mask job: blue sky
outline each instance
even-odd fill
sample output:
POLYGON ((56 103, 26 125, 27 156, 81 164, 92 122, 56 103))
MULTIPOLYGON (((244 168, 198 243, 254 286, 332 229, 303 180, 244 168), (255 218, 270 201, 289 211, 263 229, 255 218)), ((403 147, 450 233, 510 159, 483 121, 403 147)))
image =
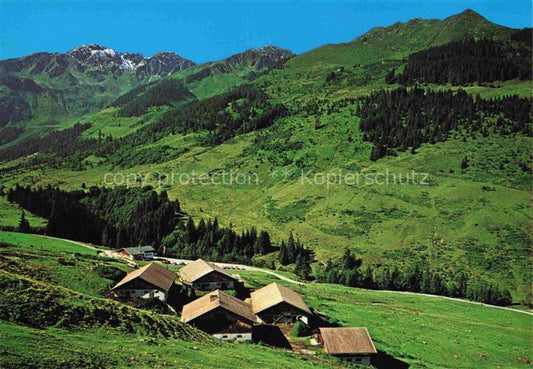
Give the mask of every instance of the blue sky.
POLYGON ((396 1, 374 0, 315 2, 294 1, 252 2, 218 1, 210 2, 140 1, 39 1, 0 0, 1 30, 0 60, 25 55, 40 51, 64 52, 81 44, 98 43, 120 51, 139 52, 148 57, 159 51, 174 51, 184 57, 200 62, 220 59, 249 48, 272 44, 300 53, 327 43, 347 42, 375 26, 389 25, 397 21, 406 21, 412 18, 444 18, 470 8, 496 23, 518 28, 532 25, 532 0, 484 0, 462 1, 406 0, 396 1))

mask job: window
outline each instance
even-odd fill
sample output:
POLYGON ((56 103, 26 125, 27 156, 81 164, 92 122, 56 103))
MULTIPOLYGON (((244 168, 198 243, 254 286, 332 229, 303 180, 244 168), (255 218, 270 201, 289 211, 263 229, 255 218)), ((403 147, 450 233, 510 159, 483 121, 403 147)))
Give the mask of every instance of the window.
POLYGON ((242 335, 238 335, 235 337, 239 338, 242 338, 242 335))
POLYGON ((227 335, 223 335, 222 338, 228 338, 228 336, 227 335))

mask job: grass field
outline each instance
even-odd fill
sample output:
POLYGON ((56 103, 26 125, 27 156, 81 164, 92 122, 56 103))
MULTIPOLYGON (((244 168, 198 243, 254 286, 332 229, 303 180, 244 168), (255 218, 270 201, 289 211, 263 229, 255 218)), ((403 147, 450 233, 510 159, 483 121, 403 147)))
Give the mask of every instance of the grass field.
POLYGON ((323 363, 317 360, 306 360, 295 354, 251 344, 229 344, 221 342, 206 342, 174 340, 152 340, 148 337, 138 337, 104 329, 100 330, 90 329, 79 331, 67 331, 55 328, 37 329, 0 321, 0 365, 4 368, 56 368, 64 366, 75 367, 116 368, 202 368, 211 367, 232 369, 239 365, 244 365, 248 368, 323 368, 338 366, 331 362, 323 363), (34 352, 37 346, 39 352, 34 352))
POLYGON ((409 364, 411 368, 525 368, 531 365, 531 343, 533 339, 533 316, 486 306, 447 300, 436 297, 419 296, 357 289, 337 285, 309 283, 301 287, 281 281, 270 275, 254 272, 242 271, 238 273, 251 285, 257 287, 273 282, 281 283, 300 292, 311 307, 325 313, 343 326, 366 326, 374 339, 377 348, 409 364))
MULTIPOLYGON (((364 290, 329 284, 308 283, 303 287, 281 281, 273 276, 258 272, 238 271, 248 287, 258 288, 272 282, 282 283, 302 294, 309 306, 326 314, 332 320, 343 326, 367 326, 378 349, 416 368, 530 368, 532 358, 530 346, 533 339, 533 315, 465 302, 433 297, 364 290)), ((57 327, 33 328, 3 321, 0 325, 2 367, 24 367, 40 362, 43 367, 53 367, 69 361, 77 364, 110 367, 138 366, 143 367, 183 366, 198 367, 216 362, 216 367, 225 368, 234 367, 235 360, 246 360, 248 367, 320 367, 326 359, 321 352, 316 358, 306 359, 280 351, 249 344, 229 344, 158 338, 152 341, 146 334, 126 334, 120 330, 97 327, 72 328, 68 330, 57 327), (40 348, 37 353, 28 349, 36 344, 40 348), (86 347, 91 347, 91 355, 83 355, 86 347), (69 355, 63 353, 67 346, 69 355)), ((0 248, 0 257, 11 260, 11 269, 4 271, 12 276, 18 264, 20 278, 30 278, 46 284, 80 292, 83 296, 104 297, 106 289, 114 282, 96 275, 96 265, 109 265, 126 271, 131 270, 122 263, 92 256, 77 256, 75 265, 59 265, 57 259, 85 249, 71 244, 69 248, 48 246, 44 251, 37 250, 29 245, 42 243, 42 239, 35 235, 8 236, 4 231, 2 241, 15 240, 17 244, 0 248), (30 268, 22 268, 25 259, 30 268)), ((290 272, 281 272, 286 276, 296 279, 290 272)), ((335 365, 334 361, 326 365, 335 365)))
MULTIPOLYGON (((0 196, 0 226, 7 227, 17 227, 20 220, 22 211, 21 207, 16 204, 13 204, 7 201, 5 197, 0 196)), ((46 226, 47 220, 43 218, 34 215, 27 211, 25 211, 25 217, 29 222, 31 227, 37 228, 41 228, 46 226)))
POLYGON ((74 243, 38 235, 13 232, 0 231, 0 242, 1 242, 15 246, 20 247, 22 251, 31 251, 36 253, 45 252, 59 253, 63 252, 68 253, 77 253, 83 255, 96 255, 96 251, 78 245, 74 243))
MULTIPOLYGON (((511 288, 515 301, 528 301, 530 279, 528 246, 532 242, 527 231, 533 214, 529 206, 531 173, 521 170, 520 164, 527 161, 531 139, 524 137, 479 137, 463 141, 460 137, 432 145, 423 145, 415 155, 406 153, 372 162, 368 160, 370 144, 363 142, 348 106, 336 115, 321 115, 320 120, 324 127, 316 132, 313 118, 289 118, 264 131, 238 137, 216 147, 205 148, 194 146, 193 138, 174 135, 149 145, 150 150, 158 150, 162 144, 178 148, 187 147, 189 151, 166 163, 123 168, 104 165, 82 171, 73 171, 66 169, 31 172, 24 171, 3 179, 6 186, 24 183, 52 184, 67 189, 79 189, 82 184, 103 186, 105 173, 137 174, 149 179, 148 183, 160 190, 165 188, 171 197, 179 199, 182 209, 197 219, 218 217, 222 225, 233 224, 238 230, 255 226, 266 229, 273 235, 275 241, 286 238, 291 231, 316 252, 317 259, 324 262, 330 257, 339 257, 346 246, 363 255, 368 262, 391 259, 393 253, 427 251, 436 235, 438 242, 438 262, 442 264, 461 265, 500 281, 511 288), (306 183, 301 180, 301 172, 322 175, 388 173, 397 177, 409 175, 413 172, 429 174, 425 185, 408 185, 393 182, 385 185, 368 185, 363 182, 355 185, 341 184, 306 183), (246 185, 184 185, 157 181, 157 173, 208 173, 219 170, 258 174, 259 182, 246 185), (264 134, 272 144, 266 148, 257 148, 253 138, 264 134), (463 170, 460 166, 466 152, 471 166, 463 170), (331 143, 331 137, 343 138, 331 143), (344 144, 350 136, 352 144, 344 144)), ((11 219, 19 219, 14 212, 11 219)))

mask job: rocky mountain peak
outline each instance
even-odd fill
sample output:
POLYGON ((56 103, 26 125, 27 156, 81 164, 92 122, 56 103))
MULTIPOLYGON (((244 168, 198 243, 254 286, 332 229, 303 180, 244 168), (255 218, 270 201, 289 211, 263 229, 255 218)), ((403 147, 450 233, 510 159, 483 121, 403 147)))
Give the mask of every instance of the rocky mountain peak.
POLYGON ((272 67, 278 63, 289 59, 296 55, 291 50, 283 49, 273 45, 266 45, 262 47, 249 49, 241 53, 233 55, 224 60, 231 64, 237 64, 245 66, 253 66, 260 70, 261 69, 272 67))

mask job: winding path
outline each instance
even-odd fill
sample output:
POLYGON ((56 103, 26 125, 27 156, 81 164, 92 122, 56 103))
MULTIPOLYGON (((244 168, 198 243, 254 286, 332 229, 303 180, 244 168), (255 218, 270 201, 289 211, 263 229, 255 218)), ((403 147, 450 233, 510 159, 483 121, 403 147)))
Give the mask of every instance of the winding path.
MULTIPOLYGON (((496 306, 459 298, 455 298, 444 296, 420 293, 403 291, 377 290, 372 290, 377 293, 400 294, 404 294, 416 296, 422 296, 449 300, 477 305, 520 313, 533 316, 533 312, 525 311, 507 307, 496 306)), ((305 283, 291 279, 270 270, 241 264, 232 264, 215 262, 216 265, 222 267, 227 266, 233 268, 232 270, 239 270, 259 272, 271 275, 281 280, 298 285, 305 285, 305 283)), ((103 251, 109 256, 118 258, 115 253, 110 250, 107 250, 95 247, 91 245, 76 241, 48 236, 41 236, 51 239, 55 239, 68 242, 97 251, 103 251)), ((165 259, 171 262, 185 264, 193 262, 193 260, 158 257, 158 259, 165 259)))

